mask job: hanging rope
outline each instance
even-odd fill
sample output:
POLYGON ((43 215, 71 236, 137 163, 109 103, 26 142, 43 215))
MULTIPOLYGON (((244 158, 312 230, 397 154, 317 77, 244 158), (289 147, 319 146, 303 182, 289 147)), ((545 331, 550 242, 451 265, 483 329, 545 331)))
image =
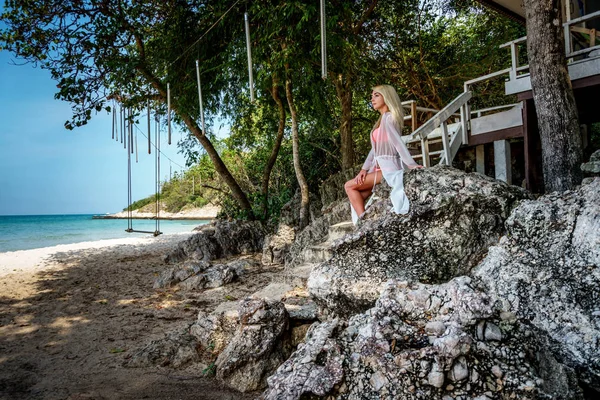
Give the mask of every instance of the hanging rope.
POLYGON ((115 138, 115 130, 116 118, 115 107, 115 103, 113 100, 113 106, 111 110, 113 112, 111 113, 112 119, 112 140, 116 139, 115 138))
POLYGON ((168 65, 170 66, 172 65, 182 57, 197 44, 223 19, 239 2, 241 0, 237 0, 216 22, 208 28, 206 32, 199 37, 196 41, 185 50, 173 61, 168 65))
POLYGON ((320 6, 321 28, 321 44, 322 66, 322 79, 325 80, 327 79, 327 64, 326 41, 326 27, 325 4, 325 0, 320 0, 320 6))
POLYGON ((148 100, 147 105, 147 124, 148 144, 148 154, 151 154, 151 128, 150 109, 150 103, 148 100))
POLYGON ((136 159, 136 163, 138 163, 138 146, 137 135, 137 131, 135 134, 135 149, 136 159))
POLYGON ((167 83, 167 106, 168 110, 167 115, 168 135, 168 144, 171 145, 171 104, 170 89, 170 85, 171 84, 167 83))
POLYGON ((250 30, 248 16, 247 11, 244 15, 247 50, 248 66, 249 80, 250 98, 253 103, 254 101, 254 87, 253 77, 252 58, 251 53, 250 30))
POLYGON ((201 122, 202 130, 203 134, 206 134, 205 122, 204 118, 203 105, 202 97, 201 84, 200 73, 199 64, 199 60, 196 60, 197 83, 198 88, 199 104, 199 110, 201 122))

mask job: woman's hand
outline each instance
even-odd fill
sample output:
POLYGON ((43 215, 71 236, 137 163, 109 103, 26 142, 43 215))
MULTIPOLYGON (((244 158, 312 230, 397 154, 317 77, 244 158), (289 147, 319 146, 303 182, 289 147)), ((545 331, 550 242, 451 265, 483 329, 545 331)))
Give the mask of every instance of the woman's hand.
POLYGON ((361 170, 355 178, 355 181, 357 185, 362 185, 364 182, 367 175, 367 171, 363 169, 361 169, 361 170))
POLYGON ((408 167, 410 168, 408 169, 423 169, 424 167, 422 165, 416 164, 408 167))

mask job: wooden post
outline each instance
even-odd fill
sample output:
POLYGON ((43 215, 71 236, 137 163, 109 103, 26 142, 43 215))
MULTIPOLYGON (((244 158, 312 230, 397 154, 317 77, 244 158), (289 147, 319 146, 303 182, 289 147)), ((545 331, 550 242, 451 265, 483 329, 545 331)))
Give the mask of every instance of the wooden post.
POLYGON ((413 101, 411 104, 411 121, 412 126, 411 128, 413 133, 418 127, 417 114, 417 108, 416 101, 413 101))
POLYGON ((485 146, 483 145, 477 145, 476 148, 476 172, 481 173, 479 174, 485 175, 485 146))
POLYGON ((428 140, 426 137, 421 139, 421 146, 422 158, 423 166, 425 167, 429 167, 430 165, 429 152, 429 145, 428 140))

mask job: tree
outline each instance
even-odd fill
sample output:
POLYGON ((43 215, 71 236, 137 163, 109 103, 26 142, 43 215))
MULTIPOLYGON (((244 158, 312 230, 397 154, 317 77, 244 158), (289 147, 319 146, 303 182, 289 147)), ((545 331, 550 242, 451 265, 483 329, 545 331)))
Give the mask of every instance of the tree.
POLYGON ((563 191, 573 188, 581 182, 582 174, 580 167, 583 155, 582 144, 575 100, 566 64, 562 18, 561 0, 524 0, 526 16, 527 44, 532 91, 537 115, 542 147, 542 159, 545 191, 563 191))
MULTIPOLYGON (((72 103, 73 118, 64 125, 69 129, 86 124, 92 117, 92 113, 110 109, 110 99, 117 99, 125 106, 138 112, 144 109, 149 100, 165 114, 167 96, 166 83, 171 82, 173 96, 171 103, 177 121, 185 126, 207 152, 222 180, 227 184, 240 207, 246 211, 249 217, 253 218, 252 208, 245 193, 231 174, 207 135, 197 124, 197 99, 191 95, 190 86, 194 86, 194 60, 188 51, 192 48, 203 55, 203 64, 209 64, 214 71, 227 62, 223 57, 232 37, 241 32, 231 28, 237 25, 224 22, 214 27, 210 26, 218 17, 226 15, 224 2, 199 0, 193 1, 170 0, 166 1, 69 0, 63 1, 41 0, 37 1, 8 1, 2 19, 7 27, 0 32, 1 47, 15 53, 18 57, 47 69, 58 83, 59 90, 55 97, 72 103), (212 34, 203 42, 191 42, 209 30, 212 34)), ((219 90, 207 90, 213 97, 206 103, 216 105, 220 94, 219 90)), ((220 83, 215 72, 206 81, 216 86, 220 83)))

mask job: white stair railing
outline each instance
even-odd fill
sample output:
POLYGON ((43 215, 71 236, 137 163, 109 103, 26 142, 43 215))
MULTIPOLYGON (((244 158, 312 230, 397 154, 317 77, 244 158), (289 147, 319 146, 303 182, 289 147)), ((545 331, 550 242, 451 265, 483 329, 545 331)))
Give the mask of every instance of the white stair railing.
POLYGON ((415 158, 422 158, 423 166, 429 167, 431 163, 430 156, 440 154, 440 164, 450 165, 460 145, 467 142, 467 137, 466 130, 468 127, 468 122, 469 114, 466 107, 468 102, 472 96, 471 92, 467 91, 461 94, 410 135, 404 136, 403 139, 406 143, 420 142, 421 148, 421 155, 415 158), (429 153, 429 137, 437 128, 441 128, 441 133, 442 151, 429 153), (459 124, 455 125, 453 131, 449 132, 447 120, 452 117, 456 117, 456 113, 460 110, 459 124))

